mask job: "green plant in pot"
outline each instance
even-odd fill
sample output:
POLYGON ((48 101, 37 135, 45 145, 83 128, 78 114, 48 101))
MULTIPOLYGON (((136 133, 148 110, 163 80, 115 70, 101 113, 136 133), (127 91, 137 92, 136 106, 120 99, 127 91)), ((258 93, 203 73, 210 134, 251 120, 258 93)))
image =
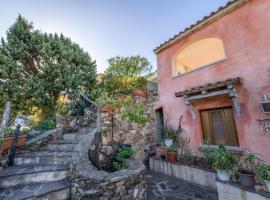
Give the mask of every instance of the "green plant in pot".
POLYGON ((262 164, 257 168, 257 172, 259 176, 262 180, 264 180, 266 186, 269 192, 270 192, 270 165, 262 164))
POLYGON ((245 157, 241 158, 240 162, 238 167, 237 174, 238 175, 240 184, 246 187, 250 187, 253 188, 255 184, 255 176, 256 170, 258 166, 261 161, 262 160, 258 158, 256 154, 249 152, 248 152, 245 157))
POLYGON ((176 149, 173 145, 167 148, 167 159, 172 162, 175 162, 177 157, 177 150, 176 149))
POLYGON ((213 150, 213 151, 211 154, 212 165, 215 170, 217 170, 217 177, 222 181, 229 181, 230 179, 229 172, 232 171, 236 164, 236 160, 226 149, 224 145, 219 145, 218 149, 213 150))
POLYGON ((195 164, 197 160, 197 156, 194 155, 192 151, 186 151, 185 154, 181 155, 180 160, 181 163, 189 165, 195 165, 195 164))
POLYGON ((211 154, 213 150, 209 147, 209 142, 206 140, 204 140, 204 144, 208 145, 208 147, 205 149, 201 150, 201 152, 200 156, 197 161, 197 165, 200 167, 208 169, 212 169, 212 161, 211 154))

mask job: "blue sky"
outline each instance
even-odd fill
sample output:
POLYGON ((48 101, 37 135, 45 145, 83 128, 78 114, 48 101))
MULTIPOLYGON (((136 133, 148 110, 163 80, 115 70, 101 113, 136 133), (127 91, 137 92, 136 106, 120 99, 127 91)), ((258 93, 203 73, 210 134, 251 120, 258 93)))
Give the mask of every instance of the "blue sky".
POLYGON ((221 5, 225 5, 228 0, 2 0, 0 8, 0 37, 4 37, 8 27, 12 24, 19 13, 34 23, 35 28, 43 31, 52 33, 57 32, 69 37, 87 51, 88 51, 92 58, 96 60, 98 65, 98 72, 103 72, 107 66, 107 59, 118 55, 122 56, 139 55, 146 56, 156 69, 156 57, 152 50, 172 36, 216 9, 221 5))

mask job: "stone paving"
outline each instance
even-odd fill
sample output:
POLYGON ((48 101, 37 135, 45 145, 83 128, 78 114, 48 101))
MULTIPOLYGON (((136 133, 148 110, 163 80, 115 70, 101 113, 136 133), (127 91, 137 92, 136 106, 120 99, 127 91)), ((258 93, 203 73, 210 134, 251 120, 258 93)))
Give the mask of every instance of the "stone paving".
POLYGON ((217 191, 213 190, 214 189, 204 187, 197 185, 192 184, 175 178, 158 173, 150 171, 148 171, 147 174, 147 181, 148 185, 147 200, 218 200, 218 196, 217 191))

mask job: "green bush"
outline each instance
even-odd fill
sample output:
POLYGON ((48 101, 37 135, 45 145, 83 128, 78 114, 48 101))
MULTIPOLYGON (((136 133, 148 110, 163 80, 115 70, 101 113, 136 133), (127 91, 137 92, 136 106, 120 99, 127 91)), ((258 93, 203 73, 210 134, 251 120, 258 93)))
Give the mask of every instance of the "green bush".
POLYGON ((46 131, 52 129, 56 127, 56 119, 54 118, 49 118, 46 120, 42 121, 39 123, 31 127, 31 129, 42 131, 46 131))
POLYGON ((128 167, 128 164, 126 160, 124 160, 133 156, 134 152, 131 148, 132 147, 120 147, 116 152, 115 158, 112 163, 112 167, 113 171, 115 171, 123 169, 128 167))
POLYGON ((144 113, 143 107, 138 103, 136 103, 129 97, 127 97, 123 102, 123 106, 121 111, 121 115, 122 119, 126 119, 131 122, 134 122, 138 124, 144 125, 147 121, 147 119, 144 113))
POLYGON ((169 152, 176 152, 177 151, 175 147, 173 145, 167 148, 168 153, 169 152))
POLYGON ((224 145, 219 145, 218 149, 214 150, 211 154, 211 158, 214 169, 219 170, 223 170, 228 171, 232 170, 235 166, 236 164, 236 160, 226 149, 224 145))
POLYGON ((2 149, 4 142, 4 141, 1 137, 0 139, 0 149, 2 149))
POLYGON ((270 181, 270 166, 265 164, 263 164, 259 166, 258 169, 258 173, 260 178, 264 180, 270 181))

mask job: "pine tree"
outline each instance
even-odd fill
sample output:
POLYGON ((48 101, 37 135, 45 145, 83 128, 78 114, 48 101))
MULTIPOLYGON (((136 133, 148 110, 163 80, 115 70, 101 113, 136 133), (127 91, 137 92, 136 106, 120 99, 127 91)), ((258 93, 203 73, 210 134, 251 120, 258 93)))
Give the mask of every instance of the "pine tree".
POLYGON ((20 109, 30 108, 36 106, 42 109, 45 117, 50 115, 54 115, 56 102, 60 95, 70 91, 79 89, 89 91, 94 87, 96 78, 96 64, 86 52, 76 44, 69 39, 62 35, 54 34, 46 34, 34 29, 33 24, 28 22, 26 19, 19 15, 14 24, 8 29, 6 40, 2 39, 0 47, 0 81, 2 80, 0 90, 3 94, 5 101, 11 100, 20 109))

